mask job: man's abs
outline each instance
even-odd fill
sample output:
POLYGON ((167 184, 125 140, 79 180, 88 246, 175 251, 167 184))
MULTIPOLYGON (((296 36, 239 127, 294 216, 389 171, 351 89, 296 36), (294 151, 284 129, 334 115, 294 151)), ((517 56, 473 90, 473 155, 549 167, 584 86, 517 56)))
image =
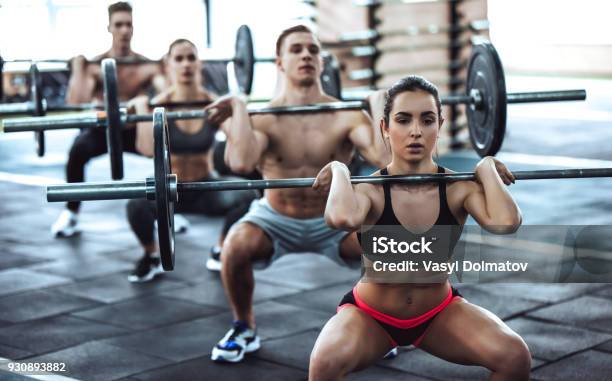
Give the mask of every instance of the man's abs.
POLYGON ((269 203, 276 211, 288 217, 302 219, 314 218, 323 216, 325 208, 326 199, 310 188, 293 188, 291 189, 269 189, 265 191, 265 196, 269 203))

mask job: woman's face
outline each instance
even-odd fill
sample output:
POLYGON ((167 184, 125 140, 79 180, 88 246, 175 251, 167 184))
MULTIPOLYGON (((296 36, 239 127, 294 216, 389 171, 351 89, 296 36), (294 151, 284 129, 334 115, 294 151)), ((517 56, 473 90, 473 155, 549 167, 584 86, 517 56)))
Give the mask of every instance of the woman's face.
POLYGON ((200 62, 197 56, 197 51, 195 47, 189 43, 185 42, 181 42, 173 47, 168 57, 168 74, 172 83, 177 84, 189 85, 197 82, 200 72, 200 62))
POLYGON ((394 158, 400 159, 408 162, 415 163, 432 158, 437 141, 438 133, 442 123, 438 116, 438 109, 433 95, 421 90, 406 91, 396 95, 389 117, 389 122, 388 126, 383 123, 384 137, 388 137, 394 158))

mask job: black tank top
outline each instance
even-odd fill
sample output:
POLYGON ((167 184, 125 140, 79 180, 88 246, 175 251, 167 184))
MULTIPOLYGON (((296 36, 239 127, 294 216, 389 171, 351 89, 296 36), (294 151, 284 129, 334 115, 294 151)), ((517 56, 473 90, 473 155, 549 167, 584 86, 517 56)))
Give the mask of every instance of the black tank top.
MULTIPOLYGON (((434 226, 439 225, 459 225, 459 223, 451 212, 447 202, 446 191, 446 183, 442 182, 438 182, 439 196, 439 214, 434 226)), ((376 223, 376 225, 401 225, 394 212, 392 207, 390 183, 383 183, 384 197, 385 201, 383 212, 382 214, 376 223)), ((380 172, 381 175, 388 175, 388 171, 387 168, 383 168, 380 172)), ((445 169, 438 165, 438 173, 444 173, 445 169)))
MULTIPOLYGON (((402 227, 403 232, 402 236, 415 238, 431 235, 442 236, 447 238, 438 240, 439 245, 435 244, 432 246, 439 246, 445 253, 448 249, 448 259, 452 255, 454 248, 460 237, 463 229, 452 213, 447 203, 446 186, 445 182, 438 182, 439 200, 439 215, 432 227, 425 232, 416 234, 404 228, 394 213, 391 198, 391 183, 383 183, 384 199, 384 208, 381 215, 374 225, 373 229, 377 226, 395 226, 402 227)), ((380 175, 388 175, 387 167, 380 170, 380 175)), ((438 165, 438 173, 445 173, 445 168, 438 165)), ((357 231, 357 238, 361 244, 361 233, 357 231)))
POLYGON ((218 126, 211 124, 206 121, 202 121, 203 125, 201 129, 194 134, 185 133, 178 128, 174 120, 168 120, 170 148, 171 153, 178 154, 194 154, 207 152, 211 147, 214 142, 215 133, 217 132, 218 126))

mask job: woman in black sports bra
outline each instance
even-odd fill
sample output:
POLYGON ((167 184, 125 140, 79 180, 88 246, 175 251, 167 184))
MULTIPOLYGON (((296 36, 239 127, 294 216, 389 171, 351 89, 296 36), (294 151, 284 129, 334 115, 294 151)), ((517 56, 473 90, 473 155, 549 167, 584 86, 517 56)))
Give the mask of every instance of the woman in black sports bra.
MULTIPOLYGON (((168 125, 172 172, 176 174, 180 181, 209 181, 218 179, 212 176, 212 147, 218 127, 202 119, 194 120, 169 120, 168 125)), ((205 101, 213 101, 213 96, 202 87, 201 66, 195 45, 187 39, 178 39, 171 44, 165 61, 170 87, 151 100, 152 104, 172 102, 205 101)), ((136 264, 135 268, 127 279, 133 282, 142 282, 151 280, 162 271, 154 236, 154 224, 156 217, 155 203, 147 200, 130 200, 127 205, 127 212, 130 225, 144 250, 144 255, 136 264)), ((257 195, 254 191, 230 191, 212 192, 183 193, 174 209, 180 213, 199 213, 209 215, 225 215, 225 221, 220 242, 233 223, 241 217, 244 210, 257 195)), ((137 123, 136 147, 143 155, 153 157, 154 149, 152 123, 137 123)), ((132 109, 140 114, 150 113, 147 97, 139 97, 131 102, 132 109)))
MULTIPOLYGON (((483 366, 491 371, 491 380, 525 380, 529 378, 531 355, 523 339, 492 313, 463 299, 446 278, 421 282, 419 278, 397 283, 372 281, 371 257, 365 256, 367 282, 361 281, 344 296, 334 317, 330 319, 321 332, 313 349, 310 361, 310 380, 340 380, 349 373, 372 365, 396 346, 414 345, 445 360, 461 364, 483 366)), ((329 191, 325 214, 326 222, 334 228, 355 231, 365 228, 362 238, 387 224, 402 232, 402 241, 419 242, 414 249, 428 248, 425 238, 440 229, 448 232, 447 246, 440 246, 437 255, 450 256, 469 214, 486 230, 501 234, 514 232, 521 224, 520 210, 505 187, 515 180, 504 164, 488 156, 479 162, 475 170, 478 181, 414 185, 390 184, 381 185, 365 184, 351 185, 349 171, 343 163, 332 162, 321 170, 313 187, 324 192, 329 191)), ((434 162, 433 155, 442 123, 441 106, 437 88, 422 77, 410 76, 396 83, 388 90, 381 126, 382 133, 392 152, 392 163, 373 175, 402 175, 450 172, 434 162)))

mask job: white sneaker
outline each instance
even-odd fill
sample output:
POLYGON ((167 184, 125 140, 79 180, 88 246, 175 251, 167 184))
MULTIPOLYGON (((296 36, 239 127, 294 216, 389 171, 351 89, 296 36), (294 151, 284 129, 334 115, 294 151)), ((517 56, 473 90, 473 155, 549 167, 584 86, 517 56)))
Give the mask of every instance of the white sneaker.
POLYGON ((179 234, 187 232, 188 228, 190 227, 190 223, 185 217, 180 214, 175 214, 174 217, 174 227, 175 233, 179 234))
POLYGON ((235 363, 243 360, 245 353, 250 353, 256 351, 260 348, 260 339, 255 330, 249 328, 245 323, 238 321, 234 321, 233 326, 217 344, 213 349, 211 355, 211 359, 216 362, 230 362, 235 363))
POLYGON ((221 259, 221 248, 216 245, 211 248, 209 253, 209 257, 206 262, 206 268, 210 271, 214 271, 218 272, 221 271, 222 266, 221 259))
POLYGON ((154 256, 145 254, 141 259, 137 262, 135 267, 128 277, 128 281, 133 283, 146 282, 153 280, 157 275, 165 273, 164 272, 159 256, 154 256))
POLYGON ((80 229, 78 227, 78 214, 73 212, 69 210, 64 210, 53 224, 51 227, 51 232, 54 237, 70 237, 78 233, 80 233, 80 229))

